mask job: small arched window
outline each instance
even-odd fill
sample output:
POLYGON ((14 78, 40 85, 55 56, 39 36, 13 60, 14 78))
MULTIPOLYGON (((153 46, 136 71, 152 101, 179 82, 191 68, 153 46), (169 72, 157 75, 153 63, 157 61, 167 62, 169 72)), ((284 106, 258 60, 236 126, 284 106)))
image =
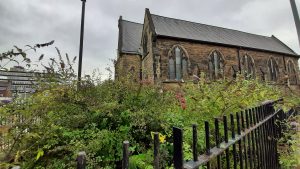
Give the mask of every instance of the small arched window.
POLYGON ((188 74, 188 59, 185 53, 181 47, 175 46, 177 47, 173 48, 169 57, 169 65, 168 63, 169 69, 169 79, 172 80, 180 80, 187 76, 188 74))
POLYGON ((269 80, 271 81, 275 81, 275 83, 278 79, 279 75, 279 71, 277 63, 273 57, 271 57, 268 61, 269 76, 269 80))
POLYGON ((223 77, 224 60, 223 59, 221 53, 217 51, 215 51, 211 53, 209 57, 209 71, 210 79, 214 80, 223 77))
POLYGON ((243 72, 245 76, 245 79, 251 79, 255 78, 255 70, 254 61, 252 57, 248 55, 244 55, 241 60, 241 64, 243 69, 243 72))
POLYGON ((289 83, 293 85, 297 84, 297 75, 295 67, 293 61, 289 60, 287 66, 287 71, 289 79, 289 83))
POLYGON ((148 38, 147 34, 145 34, 143 42, 143 53, 145 57, 148 53, 148 47, 147 49, 148 42, 148 38))

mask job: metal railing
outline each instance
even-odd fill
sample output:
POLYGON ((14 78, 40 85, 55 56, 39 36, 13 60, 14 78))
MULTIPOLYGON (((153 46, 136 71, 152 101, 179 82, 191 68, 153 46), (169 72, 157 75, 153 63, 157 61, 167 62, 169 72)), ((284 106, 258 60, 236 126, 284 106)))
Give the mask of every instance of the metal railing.
MULTIPOLYGON (((197 130, 198 126, 194 124, 192 128, 193 133, 192 140, 193 159, 189 161, 184 161, 183 144, 183 129, 175 127, 173 127, 173 167, 176 169, 197 169, 201 166, 206 166, 207 169, 214 168, 220 169, 221 168, 234 168, 269 169, 280 169, 279 159, 279 155, 277 151, 277 141, 282 135, 282 130, 281 123, 287 116, 282 109, 275 111, 274 105, 283 100, 281 99, 274 102, 268 102, 260 106, 253 108, 234 114, 230 114, 228 121, 227 116, 223 116, 222 120, 215 118, 214 121, 214 129, 210 130, 211 126, 207 120, 204 125, 205 135, 205 153, 200 155, 199 156, 197 145, 198 145, 197 130), (224 128, 221 135, 220 128, 224 128), (211 142, 214 142, 214 146, 212 146, 211 142)), ((153 169, 159 169, 159 144, 158 133, 156 133, 154 137, 154 150, 153 169)), ((123 152, 122 169, 128 169, 129 163, 129 142, 123 142, 123 152)), ((86 158, 79 155, 78 158, 78 169, 84 169, 86 162, 81 160, 86 158)))
POLYGON ((193 160, 187 162, 183 162, 182 143, 182 138, 183 130, 175 127, 173 128, 174 144, 174 168, 179 169, 185 168, 188 169, 196 169, 205 164, 208 169, 212 167, 211 163, 216 157, 216 161, 212 168, 239 168, 253 168, 257 169, 261 168, 266 169, 275 169, 280 168, 279 161, 279 157, 277 151, 277 140, 281 135, 281 128, 278 120, 282 120, 282 118, 284 113, 282 109, 275 111, 274 104, 283 100, 279 100, 275 102, 270 102, 258 107, 234 114, 230 114, 230 127, 228 124, 227 116, 224 116, 222 121, 224 130, 223 133, 223 137, 224 141, 221 142, 221 139, 219 127, 220 120, 215 117, 214 126, 214 139, 211 139, 210 126, 209 122, 205 121, 205 134, 206 150, 204 154, 198 156, 197 149, 197 130, 193 128, 193 160), (215 141, 215 147, 211 146, 211 141, 215 141), (228 136, 230 132, 232 136, 228 136))

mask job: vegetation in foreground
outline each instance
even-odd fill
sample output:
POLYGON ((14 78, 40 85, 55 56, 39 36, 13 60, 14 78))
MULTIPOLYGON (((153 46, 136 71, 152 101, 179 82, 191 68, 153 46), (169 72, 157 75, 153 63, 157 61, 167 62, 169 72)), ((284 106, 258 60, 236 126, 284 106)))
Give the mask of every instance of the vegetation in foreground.
POLYGON ((204 152, 204 121, 212 122, 213 118, 255 106, 266 100, 274 100, 284 96, 286 109, 300 104, 299 98, 293 95, 285 96, 279 89, 254 80, 244 80, 243 76, 233 80, 221 80, 209 84, 202 76, 197 84, 185 83, 183 87, 177 89, 165 91, 158 86, 150 85, 143 82, 136 84, 127 79, 119 81, 107 80, 103 82, 87 79, 82 82, 81 89, 77 91, 76 82, 72 83, 75 77, 69 59, 65 65, 59 52, 60 62, 53 61, 49 66, 45 67, 53 76, 46 77, 49 80, 45 83, 45 76, 37 88, 37 92, 25 100, 19 100, 11 104, 3 105, 0 109, 2 120, 15 122, 9 130, 1 131, 3 140, 10 143, 10 148, 0 153, 1 162, 0 166, 5 168, 14 165, 19 165, 23 168, 53 168, 57 169, 64 168, 74 168, 76 156, 79 151, 84 151, 88 154, 88 168, 115 168, 121 165, 122 151, 122 143, 125 139, 130 141, 131 159, 130 169, 152 168, 152 132, 159 132, 161 144, 160 150, 161 154, 160 159, 161 165, 165 168, 171 167, 172 156, 172 141, 171 134, 173 125, 184 129, 184 151, 185 159, 192 159, 191 148, 192 133, 191 124, 199 124, 198 143, 199 152, 204 152), (62 83, 56 78, 62 79, 70 83, 62 83))
POLYGON ((149 85, 135 84, 127 80, 121 81, 108 80, 101 83, 97 83, 90 81, 85 81, 80 90, 77 90, 75 84, 62 84, 54 83, 41 86, 35 94, 21 104, 15 102, 4 106, 0 108, 1 115, 8 118, 14 116, 11 120, 18 121, 18 116, 26 120, 14 124, 5 135, 4 139, 11 141, 11 149, 1 153, 2 158, 6 161, 3 165, 17 164, 25 168, 74 168, 76 156, 79 151, 86 151, 88 158, 88 164, 91 169, 99 166, 107 168, 116 168, 120 163, 122 156, 122 141, 126 140, 130 141, 132 155, 131 160, 131 168, 143 168, 150 167, 152 160, 152 143, 151 132, 158 131, 161 135, 161 165, 166 167, 170 165, 172 151, 171 126, 183 127, 185 136, 184 149, 185 159, 191 159, 191 124, 199 124, 199 151, 203 153, 204 143, 203 125, 205 120, 212 121, 214 117, 239 111, 258 104, 267 99, 278 99, 281 95, 278 89, 258 82, 239 79, 232 81, 219 81, 209 84, 202 78, 198 84, 187 84, 184 88, 168 91, 164 91, 158 87, 149 85))

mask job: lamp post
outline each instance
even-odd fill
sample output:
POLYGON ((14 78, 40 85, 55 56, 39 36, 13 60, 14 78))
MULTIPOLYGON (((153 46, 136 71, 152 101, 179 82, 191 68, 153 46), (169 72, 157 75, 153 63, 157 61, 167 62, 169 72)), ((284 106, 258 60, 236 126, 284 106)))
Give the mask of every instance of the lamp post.
POLYGON ((299 44, 300 46, 300 23, 299 16, 297 8, 295 1, 296 0, 290 0, 291 5, 292 9, 295 22, 297 32, 298 36, 299 44))
POLYGON ((82 66, 82 60, 83 46, 84 32, 84 28, 85 12, 85 6, 86 0, 81 0, 82 2, 82 10, 81 23, 80 38, 79 56, 78 69, 78 88, 80 85, 81 80, 82 66))

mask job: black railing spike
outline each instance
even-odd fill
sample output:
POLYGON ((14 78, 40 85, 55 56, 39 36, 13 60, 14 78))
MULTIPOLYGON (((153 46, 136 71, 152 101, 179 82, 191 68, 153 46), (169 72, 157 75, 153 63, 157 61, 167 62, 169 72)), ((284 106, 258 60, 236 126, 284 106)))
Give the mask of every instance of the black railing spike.
POLYGON ((246 125, 247 130, 249 127, 249 109, 245 111, 246 125))
POLYGON ((232 139, 236 138, 235 137, 235 129, 234 122, 234 118, 233 114, 230 114, 231 127, 232 139))
POLYGON ((240 112, 241 116, 241 120, 242 130, 244 131, 245 130, 245 126, 244 115, 243 111, 240 112))
MULTIPOLYGON (((206 155, 210 155, 211 154, 210 149, 210 137, 209 126, 209 122, 207 121, 205 121, 205 138, 206 142, 205 140, 206 144, 206 155)), ((207 168, 210 169, 210 162, 207 162, 207 168)))
POLYGON ((210 139, 209 136, 210 138, 209 126, 209 122, 207 121, 205 121, 205 133, 206 147, 206 154, 209 155, 210 155, 210 139))
POLYGON ((183 133, 182 129, 175 127, 173 127, 173 149, 174 147, 173 156, 173 160, 174 168, 177 169, 182 169, 183 167, 183 133))
MULTIPOLYGON (((227 120, 227 116, 223 116, 224 131, 225 143, 228 143, 229 139, 228 141, 228 127, 227 120)), ((226 165, 228 169, 230 166, 230 160, 229 153, 229 149, 227 149, 225 150, 226 160, 226 165)))
MULTIPOLYGON (((220 137, 219 126, 219 122, 218 118, 213 119, 216 121, 214 121, 215 123, 215 135, 216 147, 219 148, 220 148, 220 137)), ((217 157, 217 169, 221 169, 221 157, 219 154, 217 157)))
POLYGON ((195 124, 194 123, 192 127, 193 133, 193 147, 192 145, 193 153, 193 159, 194 161, 198 161, 198 157, 197 146, 198 142, 197 131, 197 125, 195 124))
MULTIPOLYGON (((234 118, 233 114, 230 114, 231 128, 232 138, 234 141, 235 137, 235 131, 234 118)), ((234 169, 238 168, 237 167, 237 162, 236 155, 237 157, 236 148, 236 144, 231 145, 233 146, 233 152, 232 150, 233 154, 233 161, 234 163, 233 162, 234 169)))

